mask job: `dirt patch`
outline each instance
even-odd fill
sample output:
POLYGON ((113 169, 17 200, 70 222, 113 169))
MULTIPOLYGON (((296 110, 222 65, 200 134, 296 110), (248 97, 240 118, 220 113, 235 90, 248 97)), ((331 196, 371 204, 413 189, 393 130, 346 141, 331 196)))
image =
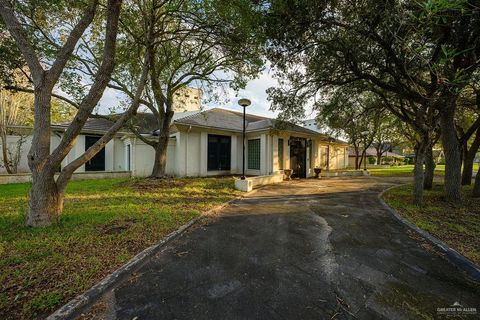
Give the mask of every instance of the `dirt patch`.
POLYGON ((161 179, 149 178, 145 179, 128 182, 128 186, 132 189, 139 192, 157 192, 160 190, 164 189, 183 188, 188 184, 188 180, 184 179, 175 179, 171 178, 161 179))
POLYGON ((104 234, 119 234, 125 231, 130 227, 135 224, 137 220, 135 219, 127 219, 129 220, 125 220, 115 221, 111 223, 104 225, 99 228, 101 233, 104 234))

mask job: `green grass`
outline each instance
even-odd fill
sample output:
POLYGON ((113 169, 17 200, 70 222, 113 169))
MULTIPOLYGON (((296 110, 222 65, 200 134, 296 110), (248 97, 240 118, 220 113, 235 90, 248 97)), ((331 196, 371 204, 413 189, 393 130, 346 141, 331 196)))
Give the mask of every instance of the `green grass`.
POLYGON ((480 265, 480 198, 471 198, 472 186, 466 186, 462 188, 462 192, 463 200, 461 204, 451 204, 445 201, 443 197, 443 184, 439 183, 435 183, 433 189, 424 192, 424 206, 417 206, 412 204, 412 185, 407 185, 391 189, 385 193, 384 198, 388 205, 394 208, 403 216, 408 220, 446 243, 478 265, 480 265))
POLYGON ((27 207, 28 184, 0 185, 0 319, 26 319, 39 318, 50 312, 76 295, 84 291, 123 264, 143 249, 155 243, 163 237, 199 214, 235 197, 238 193, 233 189, 233 178, 201 178, 197 179, 157 180, 100 180, 78 181, 70 183, 67 191, 64 211, 56 225, 40 228, 30 228, 23 225, 27 207))
MULTIPOLYGON (((400 166, 395 166, 383 168, 368 168, 370 175, 375 176, 413 176, 414 165, 404 165, 400 166)), ((444 175, 445 171, 445 165, 437 165, 435 169, 435 175, 444 175)), ((478 171, 478 164, 474 164, 474 171, 478 171)))

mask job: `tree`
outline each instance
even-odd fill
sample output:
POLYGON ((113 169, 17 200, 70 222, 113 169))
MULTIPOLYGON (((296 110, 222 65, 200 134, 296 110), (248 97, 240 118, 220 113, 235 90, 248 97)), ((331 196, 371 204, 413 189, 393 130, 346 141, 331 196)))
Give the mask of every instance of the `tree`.
POLYGON ((332 134, 342 136, 347 136, 349 142, 353 147, 355 154, 355 170, 361 169, 362 163, 366 157, 367 150, 372 144, 376 136, 380 126, 382 117, 380 111, 374 106, 380 102, 371 94, 366 93, 362 94, 352 94, 350 90, 340 91, 326 103, 320 103, 316 105, 316 111, 318 111, 316 122, 320 126, 328 128, 332 130, 332 134))
POLYGON ((392 115, 387 109, 381 115, 379 121, 378 127, 374 138, 373 145, 376 151, 376 163, 381 165, 383 155, 390 151, 391 151, 392 147, 400 143, 403 139, 402 134, 398 132, 399 126, 399 120, 392 115))
POLYGON ((460 149, 453 122, 458 94, 472 79, 472 75, 478 67, 477 57, 480 52, 479 38, 480 8, 477 1, 430 1, 425 3, 410 1, 365 1, 352 3, 343 1, 301 1, 293 2, 279 0, 271 2, 267 20, 270 39, 270 56, 288 87, 275 90, 275 106, 281 110, 296 108, 293 104, 281 104, 286 101, 300 103, 300 108, 307 100, 323 98, 328 99, 331 92, 353 84, 386 97, 395 103, 389 105, 389 110, 400 119, 410 124, 417 132, 420 139, 416 149, 415 189, 414 202, 421 203, 423 186, 423 165, 426 151, 431 144, 430 137, 437 125, 434 120, 438 120, 441 129, 446 158, 445 190, 446 198, 451 201, 460 201, 460 149), (297 68, 300 61, 304 68, 297 68))
POLYGON ((24 119, 29 118, 29 109, 31 101, 30 96, 21 93, 11 94, 1 89, 0 94, 0 141, 2 148, 2 162, 4 167, 8 174, 12 174, 17 173, 17 169, 21 158, 21 154, 23 146, 26 141, 26 135, 21 132, 18 132, 18 139, 13 147, 9 146, 7 139, 10 132, 10 126, 20 125, 24 119))
MULTIPOLYGON (((33 124, 33 96, 29 93, 0 90, 0 143, 2 150, 2 160, 3 166, 8 174, 14 174, 18 172, 18 166, 24 153, 24 146, 31 131, 29 128, 16 129, 11 127, 18 126, 31 127, 33 124), (9 145, 8 140, 9 134, 14 136, 18 139, 9 145)), ((64 123, 71 122, 75 115, 74 108, 62 101, 57 99, 52 99, 51 114, 52 123, 64 123)))
POLYGON ((100 151, 136 110, 143 87, 140 81, 131 106, 103 136, 83 154, 63 168, 56 181, 54 175, 62 161, 72 148, 85 123, 100 99, 113 71, 119 19, 122 0, 108 0, 104 12, 97 0, 90 1, 86 4, 59 1, 54 4, 46 2, 30 3, 16 2, 14 8, 8 0, 0 0, 0 15, 28 67, 28 75, 32 83, 34 95, 34 121, 32 146, 28 154, 28 162, 32 175, 32 180, 26 224, 32 226, 48 225, 57 219, 62 210, 65 189, 74 171, 100 151), (103 47, 101 61, 88 91, 77 105, 78 110, 71 124, 66 130, 58 146, 50 153, 51 111, 53 91, 72 59, 80 38, 85 35, 97 15, 99 29, 104 27, 105 32, 87 33, 94 37, 103 38, 103 47), (41 22, 55 28, 50 31, 57 37, 49 37, 47 32, 41 29, 41 24, 36 21, 36 17, 43 17, 41 22), (59 12, 64 14, 57 20, 59 12))
MULTIPOLYGON (((154 165, 151 177, 160 178, 165 177, 166 153, 170 135, 170 127, 174 112, 174 102, 180 102, 177 97, 182 90, 190 86, 211 91, 217 86, 228 84, 235 88, 243 87, 247 80, 257 74, 263 63, 259 54, 262 38, 258 26, 260 21, 259 15, 255 13, 254 6, 250 1, 238 0, 227 2, 215 0, 195 1, 172 0, 168 1, 150 0, 130 6, 128 13, 122 17, 123 25, 131 36, 131 41, 121 44, 119 51, 119 62, 121 67, 116 70, 108 86, 118 91, 128 97, 132 96, 132 83, 138 76, 138 59, 132 55, 131 47, 145 47, 146 26, 138 23, 138 15, 148 19, 144 6, 153 6, 154 32, 155 41, 150 57, 152 64, 150 69, 145 97, 141 101, 142 106, 155 117, 157 126, 156 138, 146 137, 136 128, 136 119, 132 118, 128 124, 132 132, 145 143, 155 149, 154 165)), ((95 68, 97 59, 84 60, 84 73, 95 68)))
POLYGON ((473 172, 473 163, 480 146, 480 91, 474 83, 463 90, 457 102, 457 111, 455 119, 455 125, 462 150, 463 169, 462 174, 462 185, 470 185, 471 183, 473 172))
POLYGON ((476 175, 473 189, 472 194, 473 197, 480 197, 480 167, 476 175))

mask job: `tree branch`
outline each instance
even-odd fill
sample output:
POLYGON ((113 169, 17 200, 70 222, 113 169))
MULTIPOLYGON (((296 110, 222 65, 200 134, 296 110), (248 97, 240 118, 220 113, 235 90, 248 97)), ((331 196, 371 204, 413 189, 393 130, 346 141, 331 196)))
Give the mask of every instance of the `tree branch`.
POLYGON ((18 20, 15 16, 13 9, 10 4, 10 1, 6 0, 0 0, 0 13, 10 33, 15 40, 29 68, 32 75, 34 85, 38 87, 43 79, 44 71, 41 65, 38 57, 33 47, 30 43, 27 37, 23 28, 18 20))

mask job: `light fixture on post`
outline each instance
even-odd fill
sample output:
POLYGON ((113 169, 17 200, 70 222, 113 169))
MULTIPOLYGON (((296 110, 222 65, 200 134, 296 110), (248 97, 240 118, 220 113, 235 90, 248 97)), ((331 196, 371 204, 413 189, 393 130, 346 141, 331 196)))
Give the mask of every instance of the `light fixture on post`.
POLYGON ((251 101, 249 99, 243 98, 238 101, 239 105, 243 107, 243 125, 242 144, 243 148, 242 149, 242 173, 241 180, 245 180, 245 140, 246 120, 246 106, 247 108, 250 104, 251 106, 251 101))

